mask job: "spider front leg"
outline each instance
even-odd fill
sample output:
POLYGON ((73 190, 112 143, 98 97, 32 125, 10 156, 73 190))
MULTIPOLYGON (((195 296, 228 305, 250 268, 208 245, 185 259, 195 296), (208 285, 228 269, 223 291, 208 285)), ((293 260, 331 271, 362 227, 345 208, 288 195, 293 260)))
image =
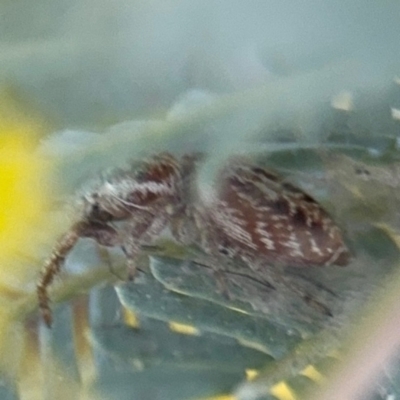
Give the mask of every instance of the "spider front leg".
POLYGON ((50 301, 48 293, 48 289, 54 280, 55 276, 59 273, 66 258, 79 239, 84 237, 88 237, 92 238, 101 245, 108 246, 115 246, 119 241, 119 235, 115 229, 105 224, 96 222, 79 222, 60 238, 53 250, 52 253, 45 263, 37 287, 38 302, 40 311, 47 326, 51 328, 52 320, 52 313, 49 305, 50 301))

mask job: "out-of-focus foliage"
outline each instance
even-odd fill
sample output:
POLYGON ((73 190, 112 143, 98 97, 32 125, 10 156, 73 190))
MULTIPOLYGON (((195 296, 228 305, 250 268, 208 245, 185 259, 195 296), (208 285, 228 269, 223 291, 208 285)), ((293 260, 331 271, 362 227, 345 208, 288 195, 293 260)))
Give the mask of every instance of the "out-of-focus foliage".
MULTIPOLYGON (((399 1, 367 2, 363 0, 323 2, 311 0, 301 2, 277 1, 115 0, 29 1, 17 0, 0 3, 0 94, 0 148, 0 366, 2 370, 1 399, 102 399, 173 400, 186 399, 251 400, 258 398, 288 400, 305 398, 330 376, 330 371, 368 335, 346 343, 348 333, 362 320, 378 322, 374 313, 367 317, 363 306, 371 300, 377 307, 397 302, 379 295, 393 289, 387 282, 395 277, 399 262, 399 82, 399 1), (151 258, 143 257, 137 282, 129 284, 118 279, 125 276, 124 258, 117 252, 108 253, 87 241, 81 241, 66 262, 66 272, 52 288, 56 320, 52 331, 37 323, 34 285, 42 259, 50 252, 57 233, 68 228, 68 219, 55 217, 48 207, 64 203, 96 173, 137 160, 150 153, 165 150, 177 152, 206 151, 210 159, 201 173, 200 184, 211 184, 217 165, 234 152, 252 154, 260 163, 276 169, 322 202, 344 229, 356 258, 347 268, 285 269, 283 283, 277 292, 254 280, 245 265, 233 265, 225 277, 233 297, 229 300, 220 295, 206 258, 197 248, 182 248, 165 239, 147 250, 151 258), (118 281, 116 292, 110 285, 118 281)), ((400 398, 398 368, 396 358, 380 381, 370 387, 371 398, 384 400, 400 398)))
MULTIPOLYGON (((337 91, 348 90, 361 85, 374 91, 398 73, 399 5, 396 0, 387 0, 378 5, 374 2, 337 0, 329 2, 309 0, 294 4, 290 1, 226 0, 217 2, 190 0, 116 0, 111 4, 105 0, 72 0, 67 4, 61 0, 39 0, 33 3, 22 0, 1 2, 0 36, 2 40, 0 54, 1 80, 13 84, 25 97, 35 100, 48 115, 65 127, 88 125, 97 126, 145 115, 156 115, 170 106, 177 97, 190 88, 199 88, 218 92, 229 92, 258 86, 272 79, 292 77, 300 73, 314 71, 328 65, 334 68, 337 63, 346 60, 358 69, 348 82, 345 74, 339 79, 337 91)), ((311 85, 308 92, 322 91, 318 85, 311 85)))

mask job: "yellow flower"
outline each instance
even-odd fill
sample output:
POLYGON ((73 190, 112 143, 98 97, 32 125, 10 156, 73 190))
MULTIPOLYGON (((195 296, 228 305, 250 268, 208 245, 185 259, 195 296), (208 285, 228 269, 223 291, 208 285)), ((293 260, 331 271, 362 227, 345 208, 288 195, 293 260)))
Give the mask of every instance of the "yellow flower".
POLYGON ((24 120, 23 115, 10 112, 4 113, 4 107, 2 107, 3 114, 0 114, 0 370, 10 377, 15 376, 20 368, 20 360, 27 357, 22 357, 25 339, 23 324, 15 320, 13 312, 16 299, 21 298, 33 289, 37 278, 41 245, 49 241, 50 230, 46 227, 46 218, 48 207, 49 192, 46 181, 49 172, 50 162, 40 157, 36 151, 36 147, 39 129, 32 121, 24 120))
POLYGON ((32 268, 33 261, 36 257, 41 244, 45 242, 47 236, 45 212, 47 208, 48 196, 48 190, 46 179, 49 169, 49 161, 39 157, 35 149, 37 136, 30 125, 23 124, 7 123, 0 121, 0 253, 0 289, 5 288, 16 290, 23 290, 25 285, 31 281, 37 273, 37 268, 32 268))

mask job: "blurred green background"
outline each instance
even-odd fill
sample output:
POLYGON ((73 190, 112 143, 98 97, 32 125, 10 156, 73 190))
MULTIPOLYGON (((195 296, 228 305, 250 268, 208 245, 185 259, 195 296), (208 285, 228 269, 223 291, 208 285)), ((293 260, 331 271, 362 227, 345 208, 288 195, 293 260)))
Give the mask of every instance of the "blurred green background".
POLYGON ((399 219, 400 21, 399 1, 265 1, 125 0, 19 1, 1 0, 0 5, 0 313, 0 399, 114 399, 151 400, 210 399, 229 400, 329 398, 329 390, 339 387, 348 391, 337 398, 394 400, 400 397, 397 348, 400 337, 386 322, 397 321, 399 219), (247 277, 228 276, 228 282, 235 290, 234 302, 221 297, 198 249, 182 248, 165 239, 143 257, 139 279, 133 284, 123 283, 124 259, 118 251, 105 252, 90 241, 81 241, 68 259, 65 270, 54 286, 55 323, 52 331, 42 326, 36 308, 35 285, 41 266, 59 234, 69 228, 69 215, 63 206, 96 174, 166 149, 178 154, 193 151, 206 151, 210 159, 200 174, 200 183, 212 183, 215 170, 230 155, 240 153, 253 156, 260 164, 279 170, 288 180, 308 191, 324 205, 343 228, 355 257, 348 268, 286 269, 287 280, 328 306, 334 316, 327 317, 298 299, 295 291, 270 292, 247 277), (362 355, 375 362, 363 369, 362 355))

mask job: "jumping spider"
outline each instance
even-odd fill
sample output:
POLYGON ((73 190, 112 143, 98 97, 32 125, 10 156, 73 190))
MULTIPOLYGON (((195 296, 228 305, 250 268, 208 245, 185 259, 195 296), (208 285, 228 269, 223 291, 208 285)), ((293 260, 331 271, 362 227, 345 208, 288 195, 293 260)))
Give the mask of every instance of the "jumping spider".
POLYGON ((198 186, 199 167, 204 161, 202 156, 195 154, 186 155, 178 158, 164 152, 144 161, 138 168, 131 168, 119 171, 98 183, 96 187, 82 196, 80 200, 82 208, 77 222, 61 237, 45 265, 37 287, 39 306, 44 320, 49 327, 52 322, 52 314, 49 305, 48 288, 59 271, 65 259, 79 238, 92 238, 102 246, 120 246, 126 255, 129 277, 134 278, 137 259, 142 246, 151 244, 165 228, 169 227, 175 240, 185 245, 196 243, 210 256, 216 269, 232 259, 240 259, 257 275, 274 265, 301 266, 347 265, 351 256, 345 244, 340 230, 328 214, 313 198, 268 170, 255 165, 242 158, 231 158, 218 173, 212 190, 206 191, 198 186))

